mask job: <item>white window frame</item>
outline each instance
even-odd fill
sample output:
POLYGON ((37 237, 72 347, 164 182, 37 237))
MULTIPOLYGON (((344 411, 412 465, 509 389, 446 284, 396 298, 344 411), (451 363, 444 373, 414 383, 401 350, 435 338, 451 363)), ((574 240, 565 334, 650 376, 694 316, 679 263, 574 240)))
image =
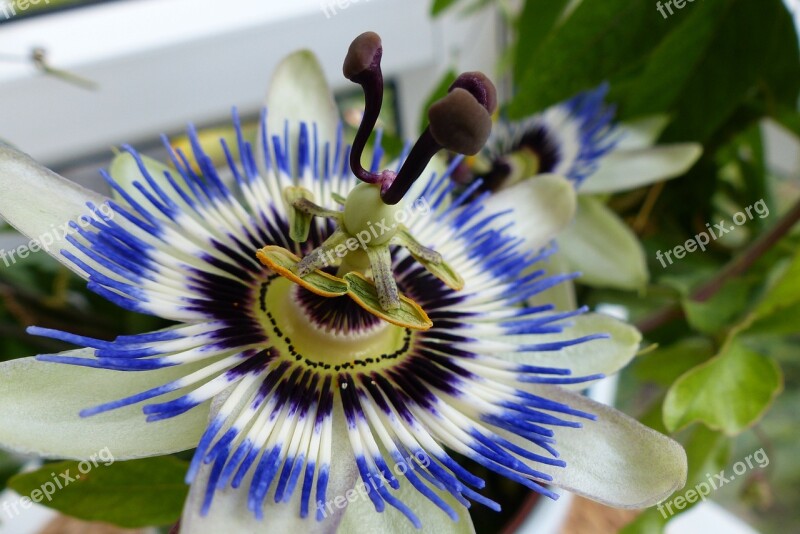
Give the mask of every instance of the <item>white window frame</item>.
MULTIPOLYGON (((32 64, 0 62, 0 136, 48 165, 66 162, 119 143, 153 139, 154 133, 179 131, 189 121, 201 124, 222 119, 234 104, 244 113, 255 112, 262 103, 271 71, 283 56, 300 48, 309 48, 319 56, 334 89, 353 86, 341 76, 340 65, 350 39, 368 28, 381 34, 384 44, 383 66, 386 77, 402 77, 411 72, 409 95, 416 104, 436 81, 436 73, 443 71, 447 61, 440 23, 430 22, 428 1, 413 0, 227 0, 132 0, 99 4, 5 23, 0 29, 0 54, 25 56, 35 47, 45 47, 50 63, 96 82, 100 88, 92 92, 38 72, 32 64), (427 84, 419 85, 419 73, 426 73, 427 84), (190 17, 185 14, 199 12, 213 15, 190 17)), ((406 120, 416 120, 417 107, 401 102, 406 120)))

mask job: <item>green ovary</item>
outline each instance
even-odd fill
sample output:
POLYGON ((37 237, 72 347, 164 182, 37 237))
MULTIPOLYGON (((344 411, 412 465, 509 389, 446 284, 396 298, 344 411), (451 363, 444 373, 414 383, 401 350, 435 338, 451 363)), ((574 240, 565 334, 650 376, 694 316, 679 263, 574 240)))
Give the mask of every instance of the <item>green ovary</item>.
POLYGON ((272 277, 263 283, 260 298, 256 300, 256 314, 270 339, 286 360, 297 362, 321 370, 339 371, 345 369, 378 369, 395 365, 408 352, 412 339, 411 330, 381 321, 371 328, 356 332, 335 332, 321 328, 308 317, 307 312, 293 295, 295 291, 301 290, 289 280, 281 277, 272 277))

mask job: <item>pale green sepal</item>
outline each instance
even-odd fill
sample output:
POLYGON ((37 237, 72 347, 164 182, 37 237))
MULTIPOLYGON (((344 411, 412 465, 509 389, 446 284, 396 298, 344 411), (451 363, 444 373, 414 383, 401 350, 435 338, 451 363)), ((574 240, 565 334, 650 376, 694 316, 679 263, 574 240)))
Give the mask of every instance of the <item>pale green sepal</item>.
MULTIPOLYGON (((539 250, 554 238, 572 221, 577 205, 575 190, 571 182, 562 176, 550 174, 542 174, 520 182, 508 188, 491 195, 485 202, 486 212, 488 214, 514 209, 513 219, 515 224, 509 231, 524 239, 524 248, 528 250, 539 250)), ((486 227, 499 229, 508 223, 509 218, 502 218, 491 223, 486 227)))
MULTIPOLYGON (((107 203, 108 198, 72 182, 43 167, 25 154, 6 145, 0 144, 0 213, 10 225, 31 239, 34 247, 44 249, 57 260, 84 278, 89 277, 60 253, 63 248, 81 256, 80 252, 65 239, 65 233, 75 234, 74 230, 70 229, 69 223, 92 214, 86 203, 91 202, 106 213, 113 215, 107 203)), ((97 267, 102 273, 114 277, 107 269, 97 267)), ((36 252, 33 247, 29 247, 29 252, 36 252)))
MULTIPOLYGON (((534 306, 552 304, 555 310, 562 311, 567 311, 577 309, 577 300, 575 292, 575 282, 572 280, 565 280, 558 284, 536 294, 528 299, 528 304, 534 306)), ((554 276, 571 273, 572 271, 568 262, 560 251, 556 251, 538 264, 527 269, 522 276, 530 274, 534 271, 542 269, 546 272, 544 276, 554 276)))
MULTIPOLYGON (((298 136, 301 121, 306 122, 309 134, 312 137, 315 123, 320 150, 324 150, 324 143, 331 143, 331 149, 335 148, 336 136, 339 120, 338 110, 320 64, 315 55, 310 50, 302 50, 293 53, 281 61, 274 71, 266 96, 268 145, 272 147, 271 137, 276 135, 283 139, 285 125, 288 120, 289 148, 293 176, 296 171, 298 136)), ((260 133, 256 144, 256 162, 263 169, 264 156, 260 133)), ((272 153, 271 162, 276 161, 272 153)))
POLYGON ((603 193, 613 193, 637 188, 684 175, 702 155, 702 145, 695 143, 682 143, 630 150, 615 150, 600 160, 599 167, 580 187, 580 192, 588 194, 603 193))
MULTIPOLYGON (((146 180, 134 156, 127 152, 119 152, 114 156, 109 167, 109 173, 122 189, 138 203, 144 206, 151 206, 150 201, 133 184, 137 182, 150 189, 146 180)), ((177 201, 182 200, 176 195, 172 195, 174 189, 166 178, 164 173, 169 173, 174 179, 177 174, 173 169, 152 158, 140 154, 143 165, 153 180, 171 197, 175 197, 177 201)), ((112 198, 122 205, 129 206, 129 204, 116 190, 112 190, 112 198)), ((155 215, 163 218, 167 218, 157 210, 152 210, 155 215)), ((177 180, 175 184, 181 184, 177 180)))
MULTIPOLYGON (((687 474, 687 458, 683 446, 617 410, 592 400, 580 394, 554 386, 530 384, 522 387, 528 392, 597 416, 597 421, 557 414, 561 418, 582 423, 582 428, 553 427, 556 442, 554 446, 567 465, 560 467, 524 460, 534 468, 553 476, 553 485, 612 507, 637 509, 651 506, 662 501, 685 485, 687 474)), ((531 444, 517 435, 501 430, 500 434, 518 445, 530 448, 531 444)))
MULTIPOLYGON (((544 334, 530 334, 511 336, 502 336, 501 341, 522 345, 556 342, 601 333, 609 334, 609 338, 592 340, 587 342, 565 347, 557 351, 517 352, 497 355, 501 358, 523 364, 548 367, 570 369, 575 377, 588 376, 600 373, 611 376, 627 365, 638 352, 642 337, 638 330, 633 326, 607 315, 598 313, 587 313, 567 320, 572 325, 565 327, 562 333, 544 334)), ((571 385, 569 389, 585 389, 588 383, 571 385)))
POLYGON ((559 237, 558 241, 560 250, 570 265, 570 270, 582 273, 579 282, 598 287, 606 287, 629 290, 641 290, 647 282, 649 277, 644 251, 637 237, 627 225, 611 210, 600 201, 589 196, 579 196, 579 207, 574 224, 568 227, 559 237))
POLYGON ((636 149, 647 148, 655 144, 657 140, 670 121, 670 116, 663 115, 653 115, 617 124, 615 135, 619 140, 615 146, 615 150, 626 149, 636 149))
MULTIPOLYGON (((84 459, 106 447, 117 460, 163 455, 185 450, 195 447, 206 425, 209 405, 204 404, 175 417, 155 422, 147 422, 140 403, 85 418, 78 416, 81 410, 126 397, 162 385, 186 375, 198 368, 198 364, 138 372, 117 371, 38 361, 31 357, 2 362, 0 370, 0 447, 24 453, 31 453, 50 458, 84 459)), ((81 349, 62 353, 67 356, 91 358, 94 349, 81 349)), ((186 392, 176 392, 158 399, 168 400, 186 392)))

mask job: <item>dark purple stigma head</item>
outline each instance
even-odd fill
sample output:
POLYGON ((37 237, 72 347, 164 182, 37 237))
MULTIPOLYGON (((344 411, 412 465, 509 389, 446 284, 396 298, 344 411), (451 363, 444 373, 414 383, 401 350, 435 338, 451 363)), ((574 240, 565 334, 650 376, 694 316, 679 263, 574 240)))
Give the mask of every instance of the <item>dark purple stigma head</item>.
POLYGON ((462 73, 450 87, 447 95, 433 104, 428 111, 429 124, 415 144, 398 172, 386 170, 376 174, 366 171, 361 164, 361 156, 379 116, 383 97, 383 80, 380 64, 382 56, 381 38, 374 32, 365 32, 357 37, 351 44, 343 65, 344 77, 362 86, 365 97, 364 114, 353 143, 350 155, 350 165, 353 172, 359 179, 367 183, 381 184, 381 199, 387 204, 398 204, 424 170, 431 158, 440 150, 444 149, 467 155, 474 155, 482 148, 489 136, 492 124, 491 116, 497 105, 496 91, 492 82, 481 72, 462 73))

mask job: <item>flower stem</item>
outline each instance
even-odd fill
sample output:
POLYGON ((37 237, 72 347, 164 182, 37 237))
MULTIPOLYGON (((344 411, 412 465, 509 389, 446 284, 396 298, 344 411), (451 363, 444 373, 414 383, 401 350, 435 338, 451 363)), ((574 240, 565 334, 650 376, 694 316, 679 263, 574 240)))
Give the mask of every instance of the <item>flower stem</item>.
MULTIPOLYGON (((707 300, 716 294, 728 280, 745 272, 760 258, 788 233, 800 219, 800 200, 781 219, 774 227, 751 243, 743 253, 735 258, 716 276, 696 289, 691 296, 691 300, 702 302, 707 300)), ((660 309, 637 323, 639 330, 644 333, 652 331, 674 320, 682 318, 684 314, 682 307, 677 304, 673 304, 660 309)))

